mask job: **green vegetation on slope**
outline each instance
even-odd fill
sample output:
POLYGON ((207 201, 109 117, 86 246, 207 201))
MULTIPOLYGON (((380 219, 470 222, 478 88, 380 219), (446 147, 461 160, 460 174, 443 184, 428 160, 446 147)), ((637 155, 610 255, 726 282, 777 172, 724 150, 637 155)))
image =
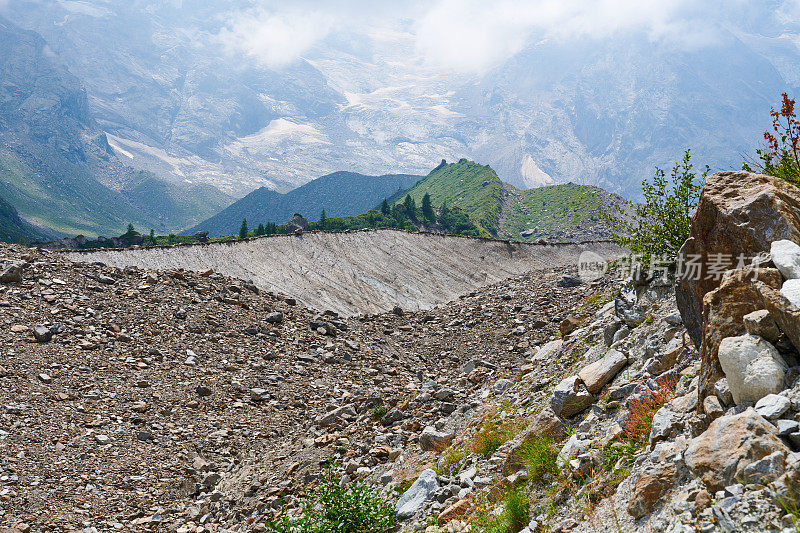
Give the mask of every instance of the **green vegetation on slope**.
POLYGON ((468 215, 470 219, 479 229, 481 235, 496 237, 499 233, 499 221, 502 208, 503 184, 493 169, 462 158, 459 162, 451 164, 441 164, 422 180, 405 192, 420 206, 425 193, 430 195, 431 202, 437 210, 443 205, 457 208, 468 215))
POLYGON ((516 240, 529 241, 552 235, 560 230, 568 230, 580 225, 591 227, 601 226, 599 212, 612 195, 596 187, 571 183, 558 185, 548 186, 521 191, 509 202, 503 227, 503 233, 516 240))
POLYGON ((352 172, 340 171, 320 177, 285 194, 264 188, 259 188, 215 215, 189 229, 185 233, 190 234, 199 231, 207 231, 213 236, 225 235, 237 232, 242 220, 247 219, 253 227, 260 223, 269 223, 280 224, 287 221, 296 211, 311 219, 316 219, 324 209, 330 217, 342 217, 355 216, 374 207, 384 198, 406 189, 418 180, 420 176, 397 174, 378 176, 369 176, 352 172))
POLYGON ((146 215, 159 222, 159 228, 185 228, 216 214, 230 205, 233 199, 211 185, 170 184, 151 173, 139 171, 121 192, 123 196, 146 215))

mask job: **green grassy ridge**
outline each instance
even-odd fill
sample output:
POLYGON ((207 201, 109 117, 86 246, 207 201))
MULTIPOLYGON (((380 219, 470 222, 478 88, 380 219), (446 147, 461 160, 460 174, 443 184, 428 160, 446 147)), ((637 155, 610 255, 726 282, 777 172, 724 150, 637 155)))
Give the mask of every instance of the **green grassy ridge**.
POLYGON ((581 224, 595 226, 600 224, 599 214, 603 205, 623 200, 599 188, 591 186, 568 183, 557 185, 547 186, 520 191, 507 207, 503 233, 512 238, 525 241, 536 240, 558 230, 565 229, 581 224), (522 236, 522 232, 531 229, 535 230, 534 235, 522 236))
POLYGON ((479 229, 481 236, 498 236, 500 215, 502 208, 503 184, 495 172, 491 167, 463 159, 456 163, 444 164, 438 167, 403 194, 397 196, 391 200, 402 201, 407 193, 415 200, 417 207, 421 205, 423 196, 429 193, 434 207, 438 211, 445 202, 448 207, 456 207, 468 215, 470 219, 479 229))

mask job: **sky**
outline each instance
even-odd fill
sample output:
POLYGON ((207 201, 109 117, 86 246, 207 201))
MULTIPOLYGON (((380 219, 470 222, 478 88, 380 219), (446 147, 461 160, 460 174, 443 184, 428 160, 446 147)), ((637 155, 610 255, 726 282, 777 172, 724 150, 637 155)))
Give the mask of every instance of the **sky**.
POLYGON ((373 40, 395 41, 410 45, 414 55, 407 62, 462 74, 480 75, 509 59, 528 45, 543 40, 566 40, 586 37, 600 40, 622 32, 638 32, 653 41, 684 49, 715 46, 730 33, 756 33, 772 37, 785 36, 795 38, 800 20, 800 0, 771 1, 719 0, 591 0, 457 0, 407 1, 401 5, 350 0, 316 1, 300 0, 292 2, 264 0, 251 2, 249 7, 227 13, 222 31, 216 36, 229 48, 244 52, 268 68, 280 68, 304 57, 327 39, 337 34, 361 35, 373 40))

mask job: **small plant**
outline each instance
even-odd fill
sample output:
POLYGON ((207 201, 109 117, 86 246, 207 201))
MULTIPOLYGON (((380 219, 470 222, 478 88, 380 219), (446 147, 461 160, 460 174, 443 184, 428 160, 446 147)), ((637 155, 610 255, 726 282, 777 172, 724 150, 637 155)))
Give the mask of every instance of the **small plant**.
POLYGON ((635 442, 615 442, 606 446, 602 451, 603 459, 603 465, 605 471, 612 472, 621 459, 624 459, 622 466, 624 468, 632 466, 634 453, 639 449, 635 442))
POLYGON ((508 491, 503 497, 501 511, 497 513, 487 501, 482 500, 477 503, 471 522, 472 530, 478 533, 518 533, 529 523, 530 505, 527 494, 521 486, 508 491))
POLYGON ((480 430, 470 440, 469 447, 472 452, 487 458, 494 454, 503 444, 512 438, 513 434, 513 427, 511 423, 496 417, 489 417, 484 422, 480 430))
POLYGON ((441 457, 441 466, 435 469, 438 475, 441 475, 451 477, 459 473, 463 468, 468 452, 463 445, 456 447, 449 447, 442 452, 441 457))
POLYGON ((385 416, 388 411, 387 407, 383 403, 379 403, 372 407, 370 411, 371 417, 374 421, 379 421, 385 416))
POLYGON ((677 385, 677 378, 660 378, 656 390, 649 390, 639 397, 628 400, 627 404, 628 414, 627 419, 623 426, 624 439, 629 442, 641 446, 646 444, 652 427, 653 418, 656 412, 674 397, 677 385))
POLYGON ((285 516, 282 520, 268 524, 268 529, 274 533, 383 533, 393 527, 396 522, 393 505, 382 497, 376 488, 361 479, 342 487, 341 476, 334 473, 332 466, 328 466, 323 473, 322 481, 315 491, 305 496, 301 505, 302 513, 297 519, 285 516))
POLYGON ((551 438, 546 435, 539 435, 534 438, 520 447, 516 454, 516 464, 527 469, 529 481, 539 482, 543 480, 548 474, 554 477, 558 476, 558 471, 557 459, 559 451, 553 442, 551 438))

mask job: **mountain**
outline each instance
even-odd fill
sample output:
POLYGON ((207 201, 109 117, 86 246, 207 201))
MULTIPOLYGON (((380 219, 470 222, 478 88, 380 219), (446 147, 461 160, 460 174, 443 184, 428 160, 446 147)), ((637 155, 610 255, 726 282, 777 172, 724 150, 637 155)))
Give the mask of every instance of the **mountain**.
POLYGON ((462 159, 456 163, 448 164, 444 161, 426 177, 404 193, 391 198, 393 202, 400 202, 406 194, 410 195, 419 207, 425 194, 429 194, 433 205, 438 210, 444 203, 449 207, 456 207, 466 214, 484 236, 508 238, 515 240, 530 241, 542 238, 575 240, 607 236, 607 232, 599 217, 600 211, 623 202, 622 198, 597 187, 569 183, 522 190, 500 180, 496 172, 489 166, 462 159))
POLYGON ((7 242, 18 242, 22 240, 29 241, 56 238, 57 234, 36 227, 23 220, 12 206, 0 196, 0 241, 7 242))
MULTIPOLYGON (((336 26, 297 60, 271 67, 247 50, 236 47, 237 39, 257 45, 261 38, 237 34, 236 17, 251 14, 252 2, 121 0, 94 2, 6 0, 0 9, 18 25, 43 34, 53 52, 86 87, 88 110, 123 164, 151 172, 174 184, 185 180, 212 185, 238 198, 261 186, 285 192, 319 175, 344 168, 375 176, 387 168, 410 174, 424 173, 444 157, 451 161, 464 157, 491 165, 507 182, 521 189, 569 182, 598 186, 634 199, 639 193, 638 185, 656 166, 666 166, 691 147, 698 162, 719 170, 740 166, 742 153, 753 153, 769 123, 769 106, 778 105, 780 92, 797 90, 800 63, 795 28, 781 29, 780 24, 747 16, 748 25, 711 23, 700 44, 655 38, 646 31, 620 31, 604 37, 536 38, 536 33, 515 52, 485 71, 462 73, 417 61, 418 43, 404 25, 400 31, 358 33, 349 25, 336 26)), ((262 29, 248 27, 255 36, 262 29)))
POLYGON ((423 177, 416 175, 392 174, 377 176, 369 176, 352 172, 339 171, 316 179, 287 193, 283 194, 262 187, 252 192, 240 200, 232 204, 216 215, 188 230, 187 234, 203 230, 208 231, 213 236, 232 234, 238 232, 242 220, 246 218, 251 226, 268 222, 279 224, 285 223, 296 211, 315 221, 319 216, 324 208, 328 217, 342 217, 356 215, 373 208, 383 200, 409 187, 423 177))
POLYGON ((177 230, 198 221, 228 204, 232 199, 204 184, 196 189, 188 184, 169 184, 151 175, 144 179, 143 175, 120 161, 93 119, 86 92, 80 81, 66 69, 45 41, 36 33, 22 29, 0 16, 0 182, 5 200, 27 219, 61 233, 93 235, 122 233, 129 222, 142 229, 177 230))

